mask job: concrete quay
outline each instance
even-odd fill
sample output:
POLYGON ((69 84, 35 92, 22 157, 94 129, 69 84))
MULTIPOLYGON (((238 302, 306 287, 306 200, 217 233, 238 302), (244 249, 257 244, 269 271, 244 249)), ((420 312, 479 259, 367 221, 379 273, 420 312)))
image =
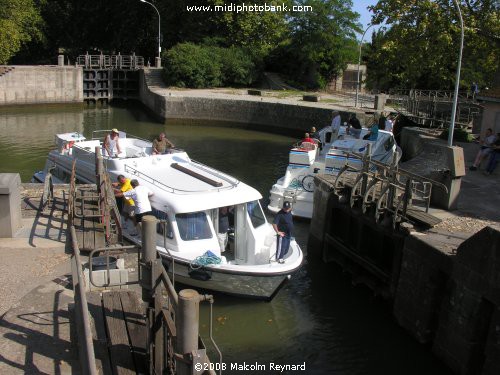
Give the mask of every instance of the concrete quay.
MULTIPOLYGON (((480 171, 473 172, 466 170, 461 179, 460 192, 456 198, 455 210, 449 211, 432 207, 429 213, 444 220, 429 230, 404 223, 398 231, 390 225, 377 224, 372 216, 365 215, 357 205, 352 208, 332 192, 335 180, 332 176, 320 176, 316 178, 315 203, 309 239, 308 253, 327 262, 336 262, 345 270, 351 273, 353 282, 364 284, 386 298, 391 305, 394 316, 398 323, 420 342, 429 345, 433 353, 457 374, 500 374, 500 342, 497 337, 500 324, 500 228, 500 170, 487 177, 480 171)), ((462 144, 466 167, 471 164, 479 148, 476 144, 462 144)), ((419 158, 402 164, 402 168, 426 174, 426 167, 419 158)), ((445 141, 432 139, 433 147, 439 144, 445 145, 445 141)), ((431 165, 442 160, 430 160, 431 165)), ((446 167, 440 171, 446 176, 446 167)))
MULTIPOLYGON (((163 70, 159 69, 144 69, 140 75, 140 100, 159 120, 169 122, 180 120, 184 123, 191 121, 206 121, 223 124, 236 123, 247 125, 267 131, 287 132, 294 135, 301 136, 313 126, 321 128, 331 123, 333 110, 339 111, 346 122, 350 112, 356 112, 363 126, 371 119, 374 112, 373 104, 362 109, 354 108, 353 99, 327 94, 320 94, 323 101, 315 102, 303 101, 300 94, 283 94, 278 91, 265 93, 261 96, 248 95, 248 90, 224 88, 218 89, 186 89, 170 88, 166 86, 162 78, 163 70)), ((391 107, 386 107, 384 111, 393 111, 391 107)))
POLYGON ((42 185, 22 184, 21 191, 22 226, 13 238, 0 238, 0 282, 2 286, 0 297, 0 374, 66 374, 79 373, 78 353, 71 326, 72 314, 70 310, 73 300, 70 277, 70 255, 66 245, 66 221, 65 206, 62 204, 65 192, 64 188, 55 188, 55 203, 45 214, 39 211, 42 185))
POLYGON ((7 72, 0 76, 0 106, 5 105, 39 104, 52 103, 78 103, 83 102, 83 71, 81 67, 67 66, 9 66, 7 72))

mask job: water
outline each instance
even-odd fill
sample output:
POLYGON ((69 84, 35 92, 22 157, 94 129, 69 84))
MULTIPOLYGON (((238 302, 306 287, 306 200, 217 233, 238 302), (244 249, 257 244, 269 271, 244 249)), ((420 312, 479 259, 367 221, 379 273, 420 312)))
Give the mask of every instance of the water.
MULTIPOLYGON (((281 365, 306 363, 306 372, 282 372, 289 373, 354 375, 361 374, 445 374, 449 373, 432 355, 427 347, 421 346, 394 322, 389 306, 375 297, 365 287, 353 287, 348 276, 335 266, 308 259, 301 270, 289 281, 272 302, 251 301, 217 294, 214 309, 214 336, 224 355, 223 361, 230 369, 231 363, 263 364, 267 371, 227 371, 223 373, 252 374, 271 373, 268 363, 273 362, 281 365)), ((184 148, 192 158, 222 170, 257 188, 262 194, 266 206, 269 188, 284 172, 287 162, 287 151, 295 139, 284 136, 264 133, 238 127, 216 127, 204 125, 164 125, 152 121, 140 107, 127 104, 127 108, 111 107, 104 109, 83 109, 77 106, 0 109, 0 172, 20 172, 23 182, 28 182, 35 170, 43 169, 47 154, 52 147, 55 133, 79 131, 89 138, 93 130, 116 128, 150 140, 162 130, 179 147, 184 148)), ((296 222, 296 237, 303 250, 307 249, 308 222, 296 222)), ((208 347, 208 305, 202 304, 201 331, 208 347)))

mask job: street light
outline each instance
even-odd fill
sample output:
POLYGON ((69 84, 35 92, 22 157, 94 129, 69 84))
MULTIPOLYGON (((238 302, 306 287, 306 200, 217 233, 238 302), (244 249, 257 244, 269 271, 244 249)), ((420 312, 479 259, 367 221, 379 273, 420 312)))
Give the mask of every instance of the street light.
POLYGON ((453 135, 454 131, 456 115, 457 108, 458 102, 458 98, 460 79, 460 75, 462 58, 464 39, 464 28, 462 15, 460 7, 458 1, 454 0, 454 3, 459 15, 459 18, 461 30, 461 39, 459 52, 459 56, 457 66, 455 88, 454 95, 453 104, 450 122, 448 138, 448 146, 452 146, 453 135))
POLYGON ((158 15, 158 57, 156 58, 156 62, 155 66, 158 68, 162 67, 161 66, 161 29, 160 14, 158 10, 155 5, 145 0, 139 0, 142 2, 151 5, 156 11, 158 15))
POLYGON ((373 26, 375 26, 373 24, 369 24, 362 35, 361 41, 359 47, 359 54, 357 72, 356 94, 355 97, 355 107, 357 107, 358 103, 359 96, 360 82, 360 72, 361 56, 363 41, 364 38, 367 31, 373 26))

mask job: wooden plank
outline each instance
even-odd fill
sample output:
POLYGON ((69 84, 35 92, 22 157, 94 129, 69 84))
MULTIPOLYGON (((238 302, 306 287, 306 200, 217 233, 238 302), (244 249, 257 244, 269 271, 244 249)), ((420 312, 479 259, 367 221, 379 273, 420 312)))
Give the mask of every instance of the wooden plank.
POLYGON ((407 209, 406 213, 407 217, 422 224, 432 227, 440 223, 442 220, 434 216, 423 211, 418 210, 414 209, 407 209))
POLYGON ((122 306, 120 299, 120 292, 113 291, 103 293, 103 304, 108 336, 110 357, 113 374, 120 375, 127 375, 136 374, 135 368, 128 337, 127 328, 124 320, 124 316, 122 306))
POLYGON ((108 349, 106 330, 103 312, 101 296, 99 292, 91 292, 87 294, 87 299, 89 312, 92 318, 92 329, 94 349, 97 369, 100 374, 107 375, 111 375, 112 371, 108 349))
POLYGON ((123 311, 135 364, 138 373, 147 373, 146 361, 147 345, 146 339, 147 337, 147 330, 146 323, 141 301, 140 302, 137 294, 131 291, 127 291, 120 294, 123 311))

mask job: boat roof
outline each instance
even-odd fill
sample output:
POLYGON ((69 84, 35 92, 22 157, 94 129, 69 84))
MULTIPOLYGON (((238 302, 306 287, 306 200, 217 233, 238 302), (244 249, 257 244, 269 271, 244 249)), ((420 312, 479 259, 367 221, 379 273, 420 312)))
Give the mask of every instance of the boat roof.
MULTIPOLYGON (((191 159, 185 151, 176 149, 171 154, 151 155, 151 142, 130 135, 122 140, 122 148, 127 149, 123 157, 113 158, 104 157, 107 170, 113 181, 120 174, 132 179, 137 179, 140 185, 148 186, 154 193, 150 200, 157 209, 166 209, 165 205, 175 213, 187 213, 244 203, 261 199, 262 195, 254 188, 225 173, 191 159), (130 148, 134 151, 128 157, 130 148)), ((83 163, 93 163, 94 157, 88 157, 95 152, 95 146, 99 146, 100 140, 86 140, 82 137, 73 147, 73 157, 83 163)), ((59 138, 74 139, 77 133, 57 134, 59 138)))
POLYGON ((134 159, 130 163, 125 159, 124 175, 132 179, 136 178, 140 184, 147 186, 152 189, 155 194, 151 199, 152 203, 159 209, 164 206, 176 213, 184 213, 200 211, 224 206, 228 206, 261 199, 261 194, 255 189, 227 174, 189 159, 186 153, 160 155, 134 159))

